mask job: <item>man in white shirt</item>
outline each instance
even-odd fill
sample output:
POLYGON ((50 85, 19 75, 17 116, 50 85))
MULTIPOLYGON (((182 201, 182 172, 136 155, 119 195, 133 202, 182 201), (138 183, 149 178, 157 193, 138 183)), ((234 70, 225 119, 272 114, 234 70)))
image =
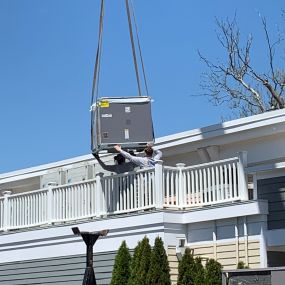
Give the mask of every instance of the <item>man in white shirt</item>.
POLYGON ((131 162, 139 166, 140 167, 154 167, 158 159, 159 161, 162 156, 162 152, 159 150, 155 150, 150 146, 149 145, 144 149, 145 155, 144 157, 140 157, 134 156, 123 150, 122 150, 121 146, 117 145, 113 148, 131 162))

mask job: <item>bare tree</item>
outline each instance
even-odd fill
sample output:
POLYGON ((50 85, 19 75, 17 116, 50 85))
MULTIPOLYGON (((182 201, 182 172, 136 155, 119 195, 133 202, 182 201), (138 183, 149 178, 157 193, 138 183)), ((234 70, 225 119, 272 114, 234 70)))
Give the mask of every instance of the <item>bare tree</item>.
POLYGON ((220 62, 214 63, 208 59, 199 52, 199 56, 206 65, 208 69, 206 73, 203 73, 202 79, 200 85, 203 91, 203 95, 209 96, 210 101, 217 105, 226 104, 232 109, 238 111, 239 116, 246 116, 260 113, 272 110, 285 108, 284 98, 285 99, 285 70, 277 67, 276 63, 280 64, 283 59, 283 66, 285 53, 283 49, 283 57, 281 61, 277 58, 276 51, 281 51, 283 40, 282 34, 278 33, 274 42, 271 38, 265 17, 261 17, 261 21, 267 47, 264 51, 264 56, 267 60, 268 67, 267 70, 259 71, 253 66, 252 59, 253 54, 252 49, 253 37, 250 35, 242 46, 241 40, 241 34, 236 21, 236 16, 232 21, 228 20, 222 21, 216 20, 218 31, 217 35, 218 41, 226 52, 227 58, 224 63, 220 62))

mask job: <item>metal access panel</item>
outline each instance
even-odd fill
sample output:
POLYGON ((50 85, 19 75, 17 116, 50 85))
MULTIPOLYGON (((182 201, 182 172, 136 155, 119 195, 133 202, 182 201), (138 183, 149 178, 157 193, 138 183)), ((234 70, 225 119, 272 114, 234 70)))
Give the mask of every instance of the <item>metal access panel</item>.
POLYGON ((92 107, 92 152, 95 153, 101 150, 106 150, 109 152, 114 152, 114 145, 119 144, 125 149, 133 149, 140 150, 144 148, 147 143, 154 143, 154 135, 151 111, 151 97, 104 97, 97 100, 97 101, 92 107))

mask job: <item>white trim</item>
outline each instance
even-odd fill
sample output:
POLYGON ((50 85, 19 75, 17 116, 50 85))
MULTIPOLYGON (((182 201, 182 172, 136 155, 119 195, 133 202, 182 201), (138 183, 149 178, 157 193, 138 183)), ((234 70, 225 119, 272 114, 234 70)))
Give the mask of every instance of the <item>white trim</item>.
POLYGON ((255 128, 268 125, 272 125, 274 123, 280 123, 285 121, 285 111, 283 108, 282 110, 278 110, 238 119, 218 124, 211 125, 206 127, 200 128, 171 135, 166 136, 156 139, 156 144, 163 144, 167 142, 177 141, 188 138, 192 138, 192 141, 199 139, 212 137, 223 134, 227 134, 255 128))
POLYGON ((214 220, 226 219, 238 217, 254 215, 263 214, 268 214, 268 205, 267 201, 253 201, 255 202, 244 203, 236 205, 231 205, 227 207, 227 205, 223 205, 219 207, 211 209, 207 209, 204 206, 203 210, 199 211, 192 212, 181 215, 182 223, 193 223, 209 221, 214 220))
POLYGON ((260 267, 263 268, 267 267, 268 265, 267 257, 267 253, 266 236, 265 235, 266 229, 263 228, 263 226, 261 227, 260 240, 260 267))

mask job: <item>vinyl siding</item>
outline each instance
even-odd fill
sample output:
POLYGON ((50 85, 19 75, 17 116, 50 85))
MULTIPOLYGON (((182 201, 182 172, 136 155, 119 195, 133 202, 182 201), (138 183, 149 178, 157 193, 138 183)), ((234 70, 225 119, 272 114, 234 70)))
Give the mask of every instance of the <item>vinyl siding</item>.
MULTIPOLYGON (((244 239, 240 239, 238 245, 234 242, 222 243, 217 243, 216 245, 212 243, 200 245, 195 245, 193 244, 189 247, 194 250, 194 257, 199 256, 203 259, 203 263, 205 266, 206 259, 212 258, 217 260, 222 265, 224 270, 237 269, 237 261, 243 261, 246 265, 246 258, 248 261, 248 266, 253 269, 260 267, 260 244, 258 240, 247 240, 247 255, 245 249, 246 247, 244 239)), ((168 247, 168 257, 169 261, 171 278, 172 284, 176 284, 178 276, 178 266, 179 262, 176 255, 176 251, 175 247, 168 247)))
MULTIPOLYGON (((12 263, 0 264, 0 285, 68 285, 77 285, 81 284, 84 276, 86 260, 85 256, 81 255, 79 256, 72 256, 56 258, 27 261, 12 263)), ((110 283, 115 256, 116 252, 107 252, 107 253, 94 254, 94 269, 97 282, 98 285, 106 285, 110 283)))
POLYGON ((268 220, 268 230, 274 229, 278 229, 285 228, 285 176, 281 176, 283 177, 278 177, 258 180, 257 183, 258 198, 261 199, 268 200, 268 207, 269 211, 268 220))

